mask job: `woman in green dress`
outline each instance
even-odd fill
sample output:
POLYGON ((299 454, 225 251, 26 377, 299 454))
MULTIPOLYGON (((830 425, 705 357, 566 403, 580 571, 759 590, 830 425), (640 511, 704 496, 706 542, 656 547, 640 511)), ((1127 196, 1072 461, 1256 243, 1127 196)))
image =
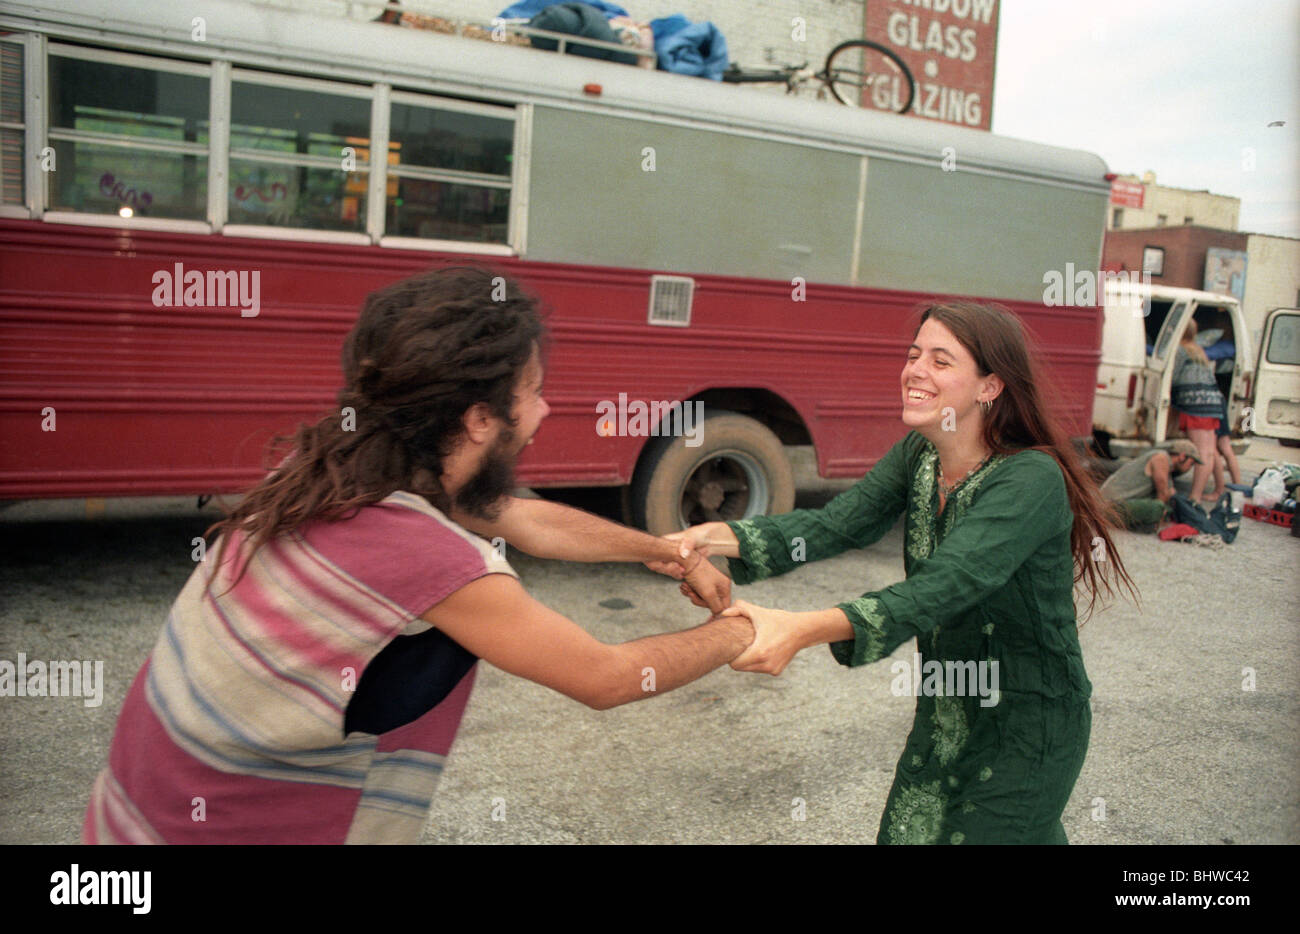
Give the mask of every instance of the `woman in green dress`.
POLYGON ((923 676, 908 679, 918 695, 914 723, 897 769, 876 842, 882 843, 1066 843, 1061 816, 1084 760, 1090 732, 1090 691, 1077 636, 1074 585, 1080 582, 1096 603, 1099 584, 1110 594, 1121 581, 1137 596, 1109 534, 1117 518, 1077 460, 1067 435, 1048 417, 1019 319, 1000 308, 954 302, 925 309, 901 374, 902 420, 910 430, 860 482, 822 508, 728 523, 707 523, 678 534, 706 552, 727 555, 736 582, 756 581, 878 540, 905 514, 905 580, 822 611, 788 612, 739 601, 725 613, 751 618, 757 637, 732 668, 778 674, 801 649, 826 642, 839 663, 856 666, 887 658, 902 644, 916 638, 923 676))

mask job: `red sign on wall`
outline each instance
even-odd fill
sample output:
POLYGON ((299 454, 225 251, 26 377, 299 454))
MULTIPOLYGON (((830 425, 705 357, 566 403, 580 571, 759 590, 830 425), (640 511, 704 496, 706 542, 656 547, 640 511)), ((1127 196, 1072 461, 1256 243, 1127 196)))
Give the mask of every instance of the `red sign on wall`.
POLYGON ((867 0, 865 18, 865 37, 891 49, 907 64, 916 82, 916 94, 909 114, 945 122, 988 130, 990 126, 999 7, 998 0, 867 0))
POLYGON ((1143 207, 1145 189, 1143 184, 1119 179, 1112 182, 1109 200, 1112 205, 1131 207, 1139 209, 1143 207))

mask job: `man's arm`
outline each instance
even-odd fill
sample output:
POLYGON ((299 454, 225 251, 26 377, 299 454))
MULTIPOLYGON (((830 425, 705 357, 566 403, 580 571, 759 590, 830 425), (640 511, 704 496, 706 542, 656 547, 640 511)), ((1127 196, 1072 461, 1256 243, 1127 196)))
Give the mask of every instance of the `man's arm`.
POLYGON ((454 511, 451 518, 463 526, 487 538, 500 537, 512 546, 534 557, 581 562, 626 561, 678 561, 678 549, 673 543, 568 506, 544 500, 509 496, 495 521, 454 511))
POLYGON ((1167 503, 1174 491, 1170 476, 1170 460, 1164 453, 1152 456, 1148 462, 1147 469, 1155 487, 1156 497, 1161 501, 1167 503))
POLYGON ((648 562, 657 570, 670 564, 678 570, 672 576, 690 581, 712 612, 719 613, 730 604, 730 579, 703 560, 690 543, 672 541, 612 522, 575 508, 543 500, 509 496, 495 521, 454 511, 452 518, 463 526, 489 539, 499 537, 512 546, 535 557, 582 562, 648 562))
POLYGON ((671 690, 693 681, 737 657, 753 641, 753 626, 745 617, 712 620, 693 629, 612 645, 599 642, 570 620, 530 597, 516 579, 504 574, 488 574, 460 588, 421 617, 447 634, 465 649, 504 670, 553 689, 599 711, 671 690))

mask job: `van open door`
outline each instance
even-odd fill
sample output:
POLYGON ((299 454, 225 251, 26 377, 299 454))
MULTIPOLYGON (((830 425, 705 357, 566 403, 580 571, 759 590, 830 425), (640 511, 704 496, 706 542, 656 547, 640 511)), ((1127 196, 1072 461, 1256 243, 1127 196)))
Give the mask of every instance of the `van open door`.
POLYGON ((1169 424, 1170 399, 1173 371, 1172 362, 1177 350, 1178 342, 1191 311, 1191 303, 1187 301, 1178 301, 1166 316, 1146 362, 1143 384, 1143 407, 1146 417, 1147 436, 1152 444, 1159 445, 1166 440, 1169 424))
POLYGON ((1253 404, 1255 418, 1254 432, 1259 435, 1281 439, 1292 444, 1300 443, 1300 309, 1280 308, 1272 310, 1266 319, 1257 367, 1253 404))

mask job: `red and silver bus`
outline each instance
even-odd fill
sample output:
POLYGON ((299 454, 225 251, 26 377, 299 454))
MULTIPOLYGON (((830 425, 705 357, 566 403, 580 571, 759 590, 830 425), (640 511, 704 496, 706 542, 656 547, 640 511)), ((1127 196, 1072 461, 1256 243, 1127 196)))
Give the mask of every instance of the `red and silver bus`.
POLYGON ((1109 188, 1099 157, 964 129, 551 52, 237 0, 205 0, 201 8, 162 0, 45 0, 38 5, 6 1, 0 24, 0 499, 236 492, 263 476, 265 442, 334 406, 341 341, 370 290, 441 263, 484 262, 523 282, 552 308, 547 395, 553 414, 520 465, 520 482, 535 487, 627 487, 633 520, 653 530, 790 509, 795 491, 786 446, 812 445, 823 477, 861 476, 900 436, 898 376, 909 340, 906 315, 925 299, 957 295, 1001 302, 1020 314, 1040 345, 1073 434, 1088 437, 1103 320, 1096 304, 1048 304, 1043 285, 1053 273, 1098 269, 1109 188))

